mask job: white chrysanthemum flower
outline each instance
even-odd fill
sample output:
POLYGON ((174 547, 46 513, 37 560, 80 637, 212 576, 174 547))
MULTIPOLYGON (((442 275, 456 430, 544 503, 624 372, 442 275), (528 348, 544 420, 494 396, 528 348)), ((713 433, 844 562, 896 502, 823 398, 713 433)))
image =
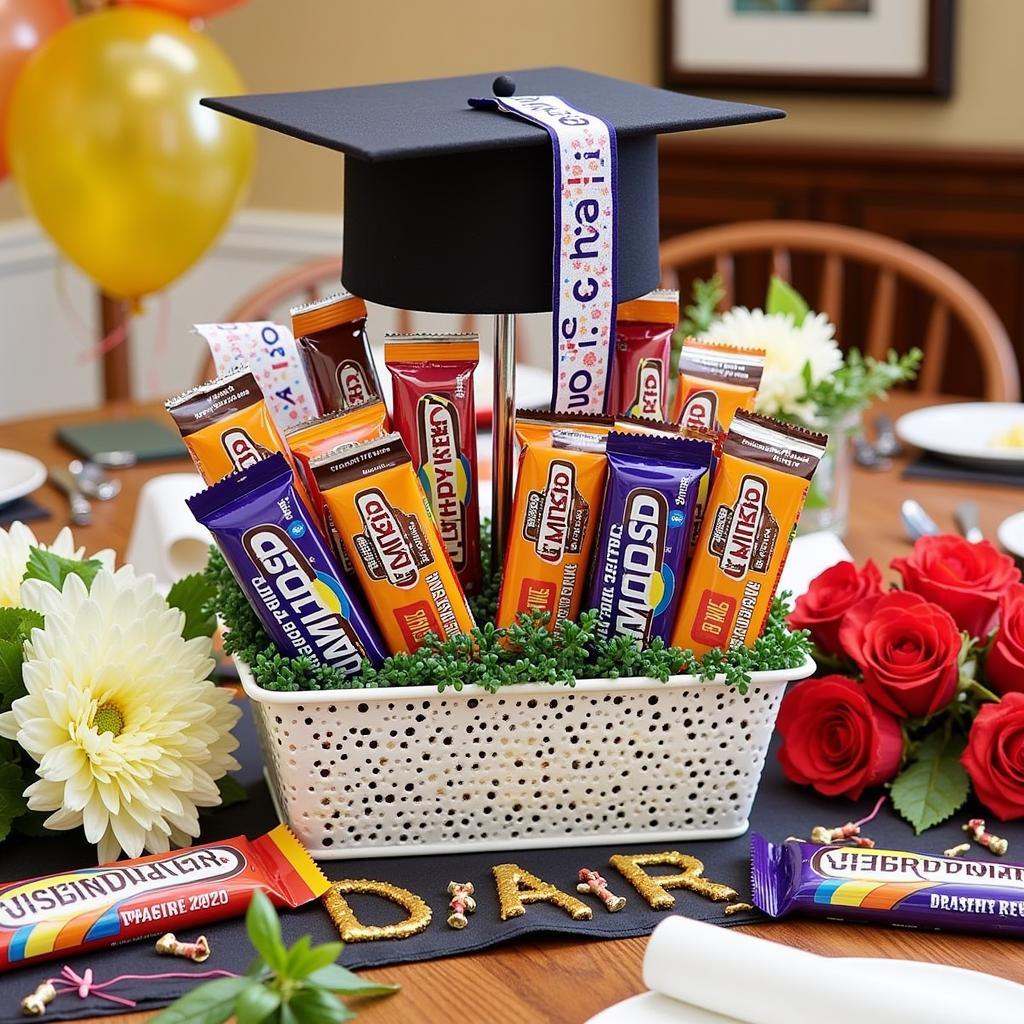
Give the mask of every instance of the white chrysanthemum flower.
MULTIPOLYGON (((76 548, 71 531, 67 526, 61 530, 51 545, 40 544, 31 529, 17 520, 8 530, 0 529, 0 607, 13 607, 19 605, 21 583, 24 576, 32 547, 38 547, 69 559, 78 560, 84 557, 84 548, 76 548)), ((100 560, 105 568, 113 569, 115 553, 107 548, 90 557, 100 560)))
POLYGON ((801 401, 808 388, 803 369, 808 366, 812 385, 826 378, 843 365, 843 355, 834 336, 835 328, 824 313, 808 314, 800 326, 796 327, 791 314, 766 314, 763 310, 735 307, 714 321, 705 336, 716 341, 740 347, 763 347, 766 351, 766 362, 756 404, 757 411, 769 415, 788 415, 812 422, 819 411, 808 403, 801 401))
POLYGON ((62 591, 34 579, 23 583, 21 601, 44 615, 45 627, 31 631, 23 671, 27 695, 15 701, 12 710, 0 716, 0 734, 14 740, 38 762, 37 777, 25 792, 30 809, 51 812, 46 827, 64 830, 83 826, 88 841, 97 844, 100 864, 115 859, 122 850, 130 857, 188 844, 200 834, 197 808, 220 803, 216 780, 239 766, 230 753, 239 745, 230 732, 241 715, 228 692, 207 679, 213 666, 209 638, 182 639, 183 613, 170 607, 158 593, 152 576, 137 577, 128 565, 115 572, 100 570, 89 589, 75 573, 67 577, 62 591))

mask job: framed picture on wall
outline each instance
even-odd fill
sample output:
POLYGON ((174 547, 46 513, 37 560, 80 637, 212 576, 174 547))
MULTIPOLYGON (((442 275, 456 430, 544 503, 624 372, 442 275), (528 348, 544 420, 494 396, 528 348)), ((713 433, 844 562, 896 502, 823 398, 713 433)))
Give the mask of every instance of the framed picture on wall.
POLYGON ((664 12, 663 41, 663 76, 666 87, 681 89, 696 87, 897 93, 949 96, 951 87, 954 0, 662 0, 664 12))

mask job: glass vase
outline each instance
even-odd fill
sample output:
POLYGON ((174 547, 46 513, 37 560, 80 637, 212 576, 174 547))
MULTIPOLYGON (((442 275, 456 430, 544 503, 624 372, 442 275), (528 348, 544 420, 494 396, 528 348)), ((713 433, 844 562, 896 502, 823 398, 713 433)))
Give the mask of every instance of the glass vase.
POLYGON ((858 411, 843 415, 813 429, 828 433, 828 445, 811 482, 797 532, 800 535, 827 530, 842 538, 847 530, 853 471, 853 437, 861 430, 862 414, 858 411))

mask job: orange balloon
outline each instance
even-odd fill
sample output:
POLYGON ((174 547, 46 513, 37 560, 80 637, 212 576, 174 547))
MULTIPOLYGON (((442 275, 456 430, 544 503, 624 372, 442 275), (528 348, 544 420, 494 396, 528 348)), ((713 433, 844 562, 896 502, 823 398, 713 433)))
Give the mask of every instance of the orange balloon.
POLYGON ((8 109, 16 78, 33 51, 58 29, 71 20, 72 14, 67 0, 0 0, 0 182, 7 176, 8 168, 4 139, 8 109))
POLYGON ((203 18, 209 18, 242 4, 246 0, 116 0, 116 6, 142 6, 159 10, 188 19, 203 18))

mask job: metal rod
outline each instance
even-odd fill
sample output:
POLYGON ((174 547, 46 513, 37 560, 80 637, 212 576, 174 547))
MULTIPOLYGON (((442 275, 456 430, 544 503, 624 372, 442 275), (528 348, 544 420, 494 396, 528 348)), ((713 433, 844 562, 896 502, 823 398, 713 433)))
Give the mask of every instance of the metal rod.
POLYGON ((494 380, 491 541, 492 547, 492 566, 498 571, 503 563, 509 526, 513 493, 514 418, 515 404, 515 314, 497 314, 494 319, 494 380))

